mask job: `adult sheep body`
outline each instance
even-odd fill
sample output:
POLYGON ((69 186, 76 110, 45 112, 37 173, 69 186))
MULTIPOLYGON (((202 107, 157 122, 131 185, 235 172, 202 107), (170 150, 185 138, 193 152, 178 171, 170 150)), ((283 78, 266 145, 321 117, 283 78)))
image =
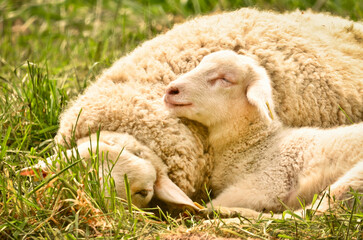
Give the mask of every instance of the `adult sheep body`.
POLYGON ((88 136, 89 132, 94 133, 99 129, 130 134, 157 154, 169 168, 170 178, 190 197, 198 195, 194 189, 204 189, 203 185, 209 175, 211 166, 209 156, 205 155, 209 148, 204 143, 204 129, 192 123, 169 116, 163 109, 160 100, 166 85, 180 75, 193 69, 205 55, 218 50, 229 49, 252 57, 266 68, 271 77, 275 104, 277 113, 284 123, 295 126, 312 125, 325 127, 348 123, 346 116, 339 109, 339 105, 354 122, 362 120, 363 105, 362 88, 363 60, 357 56, 363 52, 359 38, 363 32, 361 24, 331 16, 309 13, 304 14, 297 12, 289 14, 280 14, 269 12, 263 12, 252 9, 243 9, 234 12, 196 18, 176 26, 171 30, 146 42, 128 55, 115 62, 112 67, 105 71, 98 80, 85 90, 83 94, 73 101, 60 117, 60 128, 55 139, 57 143, 65 145, 71 138, 74 128, 74 137, 78 139, 88 136), (312 35, 312 28, 318 29, 320 37, 312 35), (336 41, 346 42, 345 47, 337 47, 336 41), (324 19, 320 26, 316 22, 316 18, 324 19), (311 28, 302 25, 306 22, 313 24, 311 28), (340 23, 335 27, 336 22, 340 23))

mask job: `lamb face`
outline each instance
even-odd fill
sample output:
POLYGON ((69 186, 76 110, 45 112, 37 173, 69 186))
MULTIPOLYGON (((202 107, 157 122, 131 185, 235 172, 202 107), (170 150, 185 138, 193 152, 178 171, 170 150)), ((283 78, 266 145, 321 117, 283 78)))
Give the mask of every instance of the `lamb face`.
MULTIPOLYGON (((149 203, 154 195, 154 185, 156 181, 157 177, 156 169, 148 159, 141 158, 139 155, 135 155, 132 151, 128 151, 126 147, 122 152, 119 157, 115 156, 117 160, 114 168, 111 173, 111 175, 115 182, 115 186, 117 195, 123 199, 127 199, 127 196, 125 186, 124 177, 126 174, 130 185, 130 192, 132 203, 136 206, 140 208, 147 207, 149 203)), ((120 152, 120 149, 109 149, 108 152, 109 155, 114 155, 114 153, 120 152)))
MULTIPOLYGON (((132 203, 138 207, 147 207, 151 199, 155 197, 167 203, 185 206, 195 209, 197 208, 189 197, 176 185, 170 180, 167 174, 167 168, 160 158, 149 148, 130 135, 115 132, 101 131, 98 143, 93 141, 81 140, 77 142, 78 146, 78 151, 81 156, 85 158, 89 157, 89 149, 95 150, 99 146, 100 155, 102 153, 114 162, 116 162, 111 174, 115 182, 116 191, 118 196, 127 200, 127 195, 125 190, 124 175, 126 174, 129 180, 132 203)), ((95 140, 98 138, 94 135, 91 135, 91 139, 95 140)))
POLYGON ((219 51, 206 56, 196 68, 169 84, 164 95, 164 101, 168 109, 174 114, 179 117, 185 117, 199 122, 210 127, 228 122, 238 117, 250 117, 254 115, 254 111, 257 109, 265 119, 270 120, 270 110, 266 102, 272 106, 271 88, 269 83, 269 79, 264 69, 258 66, 252 58, 240 55, 232 51, 219 51))
MULTIPOLYGON (((77 141, 77 148, 67 150, 63 159, 68 159, 74 156, 79 156, 85 161, 89 161, 91 158, 90 152, 93 156, 98 153, 100 157, 104 155, 103 166, 99 170, 100 176, 109 175, 109 169, 112 169, 110 176, 114 179, 116 193, 119 198, 127 199, 127 195, 125 187, 124 176, 127 176, 130 188, 130 192, 132 203, 139 208, 147 207, 153 197, 157 198, 165 202, 173 205, 184 206, 198 210, 198 208, 188 196, 175 184, 170 180, 167 174, 167 168, 160 158, 149 148, 128 134, 105 131, 101 131, 98 139, 96 134, 83 138, 77 141)), ((48 165, 44 162, 40 162, 36 165, 28 168, 21 169, 20 175, 34 175, 34 169, 39 169, 45 174, 49 172, 48 165)), ((57 154, 46 159, 50 166, 58 155, 57 154)))
MULTIPOLYGON (((138 141, 132 136, 128 134, 105 131, 101 131, 97 142, 97 135, 95 134, 77 141, 77 149, 80 156, 86 160, 90 160, 90 150, 91 148, 94 155, 98 145, 99 156, 103 156, 113 162, 114 164, 111 175, 115 182, 115 188, 117 196, 127 200, 127 196, 125 187, 124 176, 127 175, 129 183, 132 202, 134 205, 140 208, 146 207, 154 195, 154 185, 157 179, 157 170, 153 163, 157 158, 151 150, 138 141)), ((104 161, 103 165, 108 164, 109 166, 104 166, 103 169, 105 169, 107 176, 107 171, 112 168, 112 164, 104 161)), ((75 149, 67 150, 67 155, 71 155, 74 154, 75 149)), ((100 176, 102 176, 102 169, 100 166, 100 176)))

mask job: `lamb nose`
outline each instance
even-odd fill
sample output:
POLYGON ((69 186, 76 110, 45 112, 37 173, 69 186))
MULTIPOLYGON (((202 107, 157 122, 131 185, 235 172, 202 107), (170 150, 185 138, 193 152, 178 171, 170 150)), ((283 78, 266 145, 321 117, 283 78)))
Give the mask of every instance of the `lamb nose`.
POLYGON ((167 90, 167 94, 170 95, 175 95, 179 94, 179 89, 176 87, 171 87, 167 90))

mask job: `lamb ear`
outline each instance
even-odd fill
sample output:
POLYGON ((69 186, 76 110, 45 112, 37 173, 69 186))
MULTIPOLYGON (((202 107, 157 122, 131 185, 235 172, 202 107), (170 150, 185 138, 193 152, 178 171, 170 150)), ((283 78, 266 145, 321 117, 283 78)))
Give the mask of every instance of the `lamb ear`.
POLYGON ((190 207, 196 210, 200 210, 187 195, 175 184, 166 176, 164 175, 159 175, 157 180, 154 186, 154 189, 156 197, 165 202, 177 205, 182 205, 190 207))
POLYGON ((254 78, 252 82, 247 86, 247 91, 246 95, 249 103, 257 107, 259 112, 264 119, 268 122, 272 121, 274 117, 273 116, 274 109, 272 97, 272 91, 271 87, 270 80, 265 70, 262 67, 254 66, 252 68, 255 73, 253 74, 254 78))

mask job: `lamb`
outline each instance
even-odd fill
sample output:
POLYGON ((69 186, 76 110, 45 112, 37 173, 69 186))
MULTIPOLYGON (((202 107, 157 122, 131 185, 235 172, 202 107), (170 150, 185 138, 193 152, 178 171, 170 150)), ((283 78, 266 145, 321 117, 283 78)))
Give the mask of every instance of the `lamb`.
MULTIPOLYGON (((104 157, 100 164, 103 165, 99 170, 100 177, 104 178, 109 175, 114 179, 116 195, 123 199, 127 199, 127 195, 125 187, 124 175, 127 175, 130 186, 130 193, 132 202, 136 207, 141 208, 147 207, 151 200, 155 198, 169 204, 185 207, 190 209, 199 210, 198 206, 177 186, 170 180, 167 174, 167 167, 155 153, 146 147, 129 134, 125 134, 105 131, 101 131, 98 136, 94 133, 89 137, 83 138, 77 141, 77 147, 66 151, 62 154, 62 158, 67 160, 73 157, 79 156, 87 166, 91 158, 91 153, 95 156, 98 152, 100 159, 104 157)), ((60 167, 57 161, 57 155, 49 157, 45 162, 42 161, 32 167, 21 169, 20 175, 35 175, 34 170, 38 171, 42 171, 43 175, 47 175, 51 171, 50 166, 55 164, 57 169, 60 167)))
POLYGON ((266 69, 271 77, 276 113, 285 124, 293 126, 301 126, 305 125, 326 127, 349 123, 348 117, 338 108, 343 108, 348 116, 355 122, 363 119, 363 90, 361 78, 363 71, 363 60, 358 55, 363 53, 359 39, 363 32, 361 24, 336 17, 319 14, 297 12, 285 14, 280 14, 249 9, 242 9, 237 11, 196 18, 174 28, 166 33, 146 42, 131 53, 118 60, 76 99, 69 106, 61 115, 59 129, 55 139, 55 143, 70 147, 72 136, 76 140, 86 137, 97 130, 127 133, 156 153, 168 168, 168 174, 171 180, 183 190, 193 200, 205 199, 203 193, 205 183, 208 187, 212 167, 211 151, 206 140, 206 129, 191 121, 170 116, 164 108, 161 98, 167 85, 178 76, 191 70, 209 53, 227 49, 252 57, 266 69), (319 31, 319 36, 313 36, 309 23, 315 31, 319 31), (335 46, 335 42, 347 42, 340 47, 335 46), (302 26, 302 22, 308 22, 307 26, 302 26))
MULTIPOLYGON (((255 218, 262 211, 280 212, 284 209, 280 201, 284 202, 287 206, 293 209, 300 207, 298 197, 308 203, 312 202, 314 195, 326 190, 329 194, 339 200, 345 199, 350 188, 363 193, 363 123, 327 129, 309 128, 291 128, 283 126, 275 113, 270 80, 266 71, 251 58, 243 55, 239 55, 232 51, 219 51, 206 56, 196 68, 169 84, 164 97, 164 101, 171 113, 179 117, 184 117, 200 122, 209 128, 209 141, 215 152, 214 167, 210 185, 214 198, 210 206, 221 207, 226 211, 230 208, 235 208, 243 214, 252 214, 255 218)), ((329 198, 324 198, 319 206, 312 206, 322 213, 329 208, 329 198)))

